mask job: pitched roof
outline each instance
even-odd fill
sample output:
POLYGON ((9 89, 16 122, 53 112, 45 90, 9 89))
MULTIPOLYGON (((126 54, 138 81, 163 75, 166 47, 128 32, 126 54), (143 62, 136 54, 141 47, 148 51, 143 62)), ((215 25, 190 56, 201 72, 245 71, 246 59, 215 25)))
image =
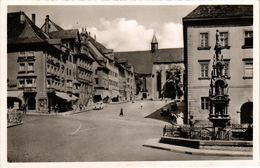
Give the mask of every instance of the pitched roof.
POLYGON ((150 74, 152 73, 152 69, 153 63, 182 63, 184 60, 183 52, 183 48, 169 48, 167 49, 159 49, 158 52, 158 57, 156 57, 153 61, 153 59, 152 55, 150 51, 139 51, 119 52, 115 52, 115 56, 118 60, 125 61, 125 59, 127 59, 129 64, 133 65, 134 69, 134 70, 136 73, 145 74, 150 74))
POLYGON ((179 63, 184 62, 184 53, 183 48, 169 48, 167 49, 159 49, 158 52, 158 58, 157 56, 154 60, 154 63, 179 63))
POLYGON ((132 51, 128 52, 116 52, 114 53, 116 58, 120 59, 124 58, 128 60, 128 63, 132 64, 134 66, 134 70, 136 73, 145 74, 150 74, 152 73, 153 59, 151 54, 150 51, 132 51))
POLYGON ((114 51, 111 49, 107 49, 104 45, 100 43, 90 36, 89 35, 89 39, 92 43, 93 44, 95 45, 98 50, 104 54, 108 52, 114 51))
POLYGON ((50 37, 46 34, 32 22, 24 12, 15 12, 13 13, 8 13, 7 22, 7 26, 8 33, 7 31, 8 40, 8 44, 31 43, 34 43, 43 42, 50 37), (21 18, 22 20, 23 23, 21 23, 21 18))
MULTIPOLYGON (((51 25, 54 25, 52 26, 58 30, 56 31, 64 30, 64 29, 55 23, 51 20, 49 20, 51 25)), ((45 23, 44 22, 44 24, 45 24, 45 23)))
POLYGON ((70 29, 68 30, 61 30, 57 31, 49 32, 49 35, 53 38, 69 39, 72 39, 77 38, 78 34, 78 29, 70 29))
POLYGON ((231 18, 248 17, 252 17, 253 15, 253 5, 200 5, 185 17, 183 18, 186 19, 191 19, 210 18, 231 18))

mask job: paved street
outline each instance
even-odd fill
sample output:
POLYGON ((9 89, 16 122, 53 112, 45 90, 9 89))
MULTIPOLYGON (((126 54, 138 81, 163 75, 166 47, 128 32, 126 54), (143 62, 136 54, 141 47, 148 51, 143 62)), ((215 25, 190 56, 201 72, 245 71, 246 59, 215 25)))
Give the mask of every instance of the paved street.
POLYGON ((145 103, 142 111, 138 102, 132 103, 106 105, 103 110, 89 111, 67 116, 26 116, 24 120, 24 124, 19 126, 8 128, 8 155, 9 161, 18 162, 56 162, 67 161, 71 162, 76 161, 148 161, 171 160, 202 160, 251 159, 246 157, 228 157, 206 156, 184 154, 145 147, 142 146, 147 139, 160 137, 162 134, 162 128, 166 123, 162 121, 146 118, 145 117, 166 103, 162 101, 150 101, 145 103), (124 117, 119 116, 121 106, 123 107, 124 117))

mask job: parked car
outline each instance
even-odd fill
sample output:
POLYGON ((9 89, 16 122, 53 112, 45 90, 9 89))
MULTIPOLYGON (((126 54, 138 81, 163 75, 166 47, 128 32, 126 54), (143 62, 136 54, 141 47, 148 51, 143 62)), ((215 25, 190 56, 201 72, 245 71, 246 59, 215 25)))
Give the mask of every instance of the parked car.
POLYGON ((96 110, 100 110, 104 108, 104 106, 103 102, 96 102, 94 105, 93 109, 96 110))

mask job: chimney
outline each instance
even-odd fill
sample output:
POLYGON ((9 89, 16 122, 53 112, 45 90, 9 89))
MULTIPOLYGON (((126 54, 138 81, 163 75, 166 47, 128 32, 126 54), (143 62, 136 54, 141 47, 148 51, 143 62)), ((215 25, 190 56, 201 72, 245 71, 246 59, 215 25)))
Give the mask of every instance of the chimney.
POLYGON ((45 33, 47 33, 48 35, 50 26, 49 21, 49 15, 46 15, 45 22, 45 33))
POLYGON ((32 21, 35 25, 35 16, 36 16, 33 12, 32 17, 32 21))
POLYGON ((96 41, 96 35, 94 35, 94 41, 96 41))
POLYGON ((20 24, 24 24, 25 22, 25 17, 23 13, 24 12, 20 12, 20 24))

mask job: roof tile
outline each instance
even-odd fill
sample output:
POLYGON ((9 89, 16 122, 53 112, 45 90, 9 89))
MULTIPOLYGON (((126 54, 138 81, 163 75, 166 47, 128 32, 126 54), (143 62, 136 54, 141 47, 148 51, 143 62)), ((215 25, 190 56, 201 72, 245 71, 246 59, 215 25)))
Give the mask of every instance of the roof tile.
POLYGON ((152 55, 150 51, 140 51, 120 52, 115 52, 115 57, 120 60, 121 60, 124 58, 128 60, 128 63, 133 65, 135 73, 136 72, 142 74, 150 74, 152 73, 152 69, 153 63, 180 63, 184 61, 183 52, 183 48, 170 48, 168 49, 159 49, 158 52, 158 57, 153 60, 153 59, 152 55))
POLYGON ((78 33, 78 29, 71 29, 69 30, 61 30, 57 31, 49 32, 49 35, 53 38, 69 39, 73 39, 77 37, 78 33))
POLYGON ((209 18, 217 18, 236 17, 240 17, 253 16, 253 5, 200 5, 185 17, 183 18, 186 19, 190 19, 209 18))
POLYGON ((15 12, 13 13, 8 13, 7 22, 7 28, 8 44, 28 43, 34 43, 43 42, 50 37, 46 34, 32 22, 24 12, 15 12), (20 18, 22 17, 24 18, 24 22, 22 25, 20 22, 20 18))

